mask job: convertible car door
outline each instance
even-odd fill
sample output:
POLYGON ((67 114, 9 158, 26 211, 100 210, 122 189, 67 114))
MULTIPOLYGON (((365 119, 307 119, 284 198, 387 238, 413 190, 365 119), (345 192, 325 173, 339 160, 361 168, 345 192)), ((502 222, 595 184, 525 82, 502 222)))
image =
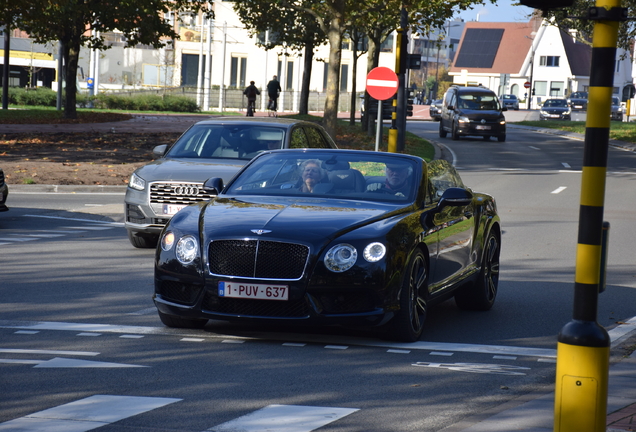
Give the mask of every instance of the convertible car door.
MULTIPOLYGON (((441 288, 461 277, 469 268, 471 261, 470 253, 472 248, 473 235, 475 223, 474 206, 472 203, 466 206, 448 206, 433 216, 433 224, 438 236, 438 245, 435 264, 432 268, 431 281, 441 288)), ((465 188, 459 176, 452 165, 445 161, 434 161, 438 165, 429 164, 430 179, 437 201, 445 190, 451 187, 465 188)))

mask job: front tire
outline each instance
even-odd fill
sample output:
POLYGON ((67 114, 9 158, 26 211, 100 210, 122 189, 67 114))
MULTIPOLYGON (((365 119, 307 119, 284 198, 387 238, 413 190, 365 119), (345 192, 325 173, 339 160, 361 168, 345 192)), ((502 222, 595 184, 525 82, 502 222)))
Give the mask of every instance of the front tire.
POLYGON ((443 123, 440 118, 439 129, 439 135, 441 138, 445 138, 447 136, 447 132, 443 127, 443 123))
POLYGON ((415 342, 422 336, 427 309, 427 305, 425 297, 427 293, 427 265, 425 257, 421 251, 417 250, 413 255, 407 267, 407 271, 399 297, 399 304, 400 308, 394 317, 387 325, 385 334, 386 338, 397 341, 408 342, 415 342))
POLYGON ((452 124, 451 133, 451 139, 454 140, 459 140, 459 136, 460 137, 456 127, 455 123, 452 124))
POLYGON ((477 279, 474 284, 463 287, 455 294, 455 302, 460 309, 465 310, 486 311, 492 308, 495 301, 498 289, 500 258, 500 238, 497 234, 490 232, 487 238, 484 248, 482 260, 482 268, 477 279))
POLYGON ((156 248, 158 241, 158 236, 154 235, 141 235, 136 232, 132 231, 128 231, 128 237, 131 244, 136 248, 156 248))
POLYGON ((159 311, 158 312, 159 317, 162 323, 168 327, 173 328, 200 329, 204 327, 208 321, 207 319, 187 319, 165 314, 159 311))
POLYGON ((497 137, 499 143, 500 142, 505 142, 506 140, 506 135, 504 134, 502 134, 497 137))

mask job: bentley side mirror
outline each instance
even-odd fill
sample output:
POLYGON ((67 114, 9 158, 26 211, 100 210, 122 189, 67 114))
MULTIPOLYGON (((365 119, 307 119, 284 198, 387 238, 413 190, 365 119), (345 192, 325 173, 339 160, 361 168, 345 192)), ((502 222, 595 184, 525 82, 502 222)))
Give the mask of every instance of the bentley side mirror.
POLYGON ((224 188, 223 181, 221 178, 211 178, 207 180, 206 180, 203 186, 203 190, 206 192, 210 193, 212 195, 218 195, 223 189, 224 188))
POLYGON ((441 197, 437 207, 438 210, 442 210, 443 208, 453 206, 451 207, 467 206, 472 202, 473 196, 471 192, 465 189, 461 188, 453 187, 445 190, 441 197))

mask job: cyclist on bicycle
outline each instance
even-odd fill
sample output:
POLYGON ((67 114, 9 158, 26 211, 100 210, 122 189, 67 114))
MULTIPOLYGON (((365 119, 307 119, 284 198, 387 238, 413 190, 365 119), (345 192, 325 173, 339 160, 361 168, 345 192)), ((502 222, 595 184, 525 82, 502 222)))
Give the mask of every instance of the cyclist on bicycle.
POLYGON ((270 101, 268 107, 268 109, 275 111, 277 110, 277 101, 279 94, 282 90, 279 82, 276 75, 274 75, 272 80, 268 82, 267 86, 267 90, 270 101))
POLYGON ((255 82, 250 80, 250 84, 244 91, 244 95, 247 96, 248 103, 247 112, 246 116, 253 116, 255 109, 255 103, 257 95, 260 95, 260 91, 254 86, 255 82))

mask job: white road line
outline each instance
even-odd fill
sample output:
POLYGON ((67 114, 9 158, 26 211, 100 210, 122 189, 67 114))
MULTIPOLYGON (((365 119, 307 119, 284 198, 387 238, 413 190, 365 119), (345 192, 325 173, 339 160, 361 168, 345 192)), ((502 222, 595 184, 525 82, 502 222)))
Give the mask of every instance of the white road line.
POLYGON ((18 431, 41 432, 59 431, 72 432, 82 432, 90 430, 136 415, 182 400, 173 398, 142 397, 128 396, 96 395, 90 397, 35 413, 0 424, 0 431, 18 431))
POLYGON ((551 194, 558 194, 568 188, 562 186, 558 188, 551 192, 551 194))
POLYGON ((269 405, 259 410, 209 429, 212 432, 261 432, 265 431, 288 432, 309 432, 340 419, 357 411, 359 409, 328 407, 302 406, 290 405, 269 405))
POLYGON ((569 169, 570 168, 572 167, 567 163, 563 162, 562 164, 564 167, 569 169))
POLYGON ((103 221, 92 219, 73 218, 56 216, 38 215, 34 215, 28 214, 24 217, 29 217, 50 219, 54 219, 71 221, 76 222, 87 222, 95 224, 104 225, 108 225, 118 227, 123 227, 124 223, 119 222, 103 221))
POLYGON ((79 336, 94 337, 100 336, 102 335, 101 333, 87 332, 81 332, 83 333, 79 333, 75 336, 79 336))
POLYGON ((529 146, 529 148, 536 150, 540 150, 540 148, 532 146, 529 146))
POLYGON ((440 356, 451 356, 455 353, 449 352, 443 352, 433 351, 429 353, 429 355, 440 356))
POLYGON ((92 361, 79 359, 73 359, 56 357, 50 360, 41 362, 34 368, 128 368, 147 367, 147 366, 124 364, 109 362, 92 361))
POLYGON ((345 350, 349 347, 348 346, 336 345, 327 345, 323 348, 328 349, 345 350))
POLYGON ((295 343, 288 342, 281 344, 284 346, 301 347, 303 347, 307 345, 304 343, 295 343))
POLYGON ((70 351, 60 350, 45 350, 23 349, 16 349, 0 348, 0 353, 17 354, 23 354, 46 355, 58 355, 81 356, 96 356, 100 354, 99 352, 70 351))
POLYGON ((391 349, 387 350, 387 353, 407 354, 408 354, 412 351, 408 350, 402 350, 391 349))
POLYGON ((5 238, 0 238, 0 241, 17 242, 24 242, 36 240, 38 239, 34 237, 3 237, 5 238))
POLYGON ((206 339, 200 338, 183 338, 179 340, 185 342, 202 342, 206 339))

